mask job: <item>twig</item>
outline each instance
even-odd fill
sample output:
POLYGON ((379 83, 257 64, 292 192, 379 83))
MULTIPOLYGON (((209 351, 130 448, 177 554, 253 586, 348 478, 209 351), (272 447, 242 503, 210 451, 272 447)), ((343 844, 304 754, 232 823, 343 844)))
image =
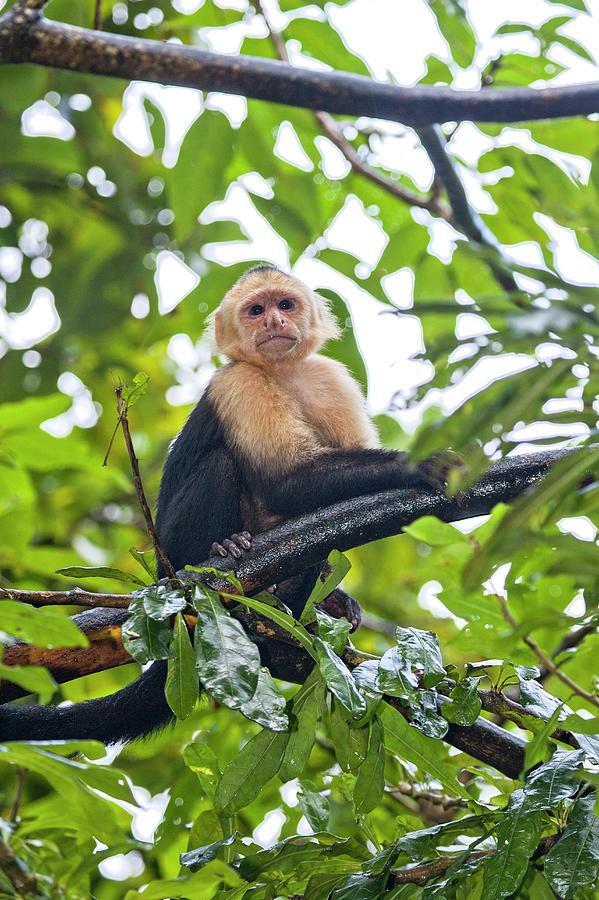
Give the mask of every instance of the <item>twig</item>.
MULTIPOLYGON (((586 115, 597 112, 599 105, 599 82, 551 88, 513 88, 473 91, 458 91, 450 88, 425 86, 404 87, 345 72, 322 72, 255 57, 222 54, 159 41, 100 32, 52 21, 40 16, 27 16, 23 7, 16 5, 0 17, 0 63, 30 63, 76 71, 228 93, 342 115, 374 117, 416 126, 448 121, 513 122, 586 115)), ((44 0, 29 0, 28 10, 40 10, 44 0)))
POLYGON ((0 838, 0 867, 14 888, 17 896, 29 896, 37 894, 37 885, 35 877, 26 871, 18 858, 6 842, 0 838))
POLYGON ((102 30, 102 0, 95 0, 94 9, 94 29, 98 31, 102 30))
MULTIPOLYGON (((447 220, 451 219, 451 211, 438 195, 422 196, 364 162, 350 142, 345 138, 342 128, 328 112, 314 111, 314 118, 322 130, 343 155, 355 173, 361 175, 408 205, 427 209, 431 212, 447 220)), ((285 43, 281 33, 275 30, 270 22, 262 0, 251 0, 254 6, 264 19, 272 43, 279 60, 288 64, 289 60, 285 43)))
POLYGON ((123 433, 128 453, 138 500, 143 513, 148 533, 152 541, 157 554, 160 559, 169 578, 176 579, 176 573, 161 544, 156 530, 151 512, 144 491, 138 461, 135 452, 128 424, 128 403, 123 397, 124 386, 121 384, 116 387, 115 392, 117 399, 117 408, 119 420, 123 433))
MULTIPOLYGON (((579 685, 563 672, 559 668, 549 656, 543 652, 534 638, 529 635, 525 635, 522 639, 525 644, 533 653, 542 666, 549 674, 553 675, 565 685, 569 688, 572 693, 580 697, 595 707, 599 708, 599 699, 595 694, 588 691, 579 685)), ((506 622, 516 631, 517 623, 509 610, 506 598, 499 594, 495 595, 499 605, 503 616, 506 622)))
POLYGON ((15 771, 15 789, 8 816, 8 820, 12 823, 16 822, 22 800, 25 783, 28 772, 24 767, 17 767, 15 771))
POLYGON ((4 600, 12 600, 30 604, 35 606, 64 605, 92 607, 126 608, 132 600, 132 594, 96 593, 85 591, 78 587, 67 591, 33 591, 0 587, 0 603, 4 600))
MULTIPOLYGON (((391 888, 399 885, 412 883, 422 885, 433 879, 438 878, 445 874, 452 865, 459 859, 459 855, 443 856, 426 863, 421 863, 396 870, 392 870, 387 888, 391 888)), ((560 839, 561 834, 554 834, 546 837, 541 840, 532 857, 534 861, 550 851, 560 839)), ((496 850, 472 851, 466 858, 470 861, 491 857, 496 854, 496 850)))
POLYGON ((498 258, 491 257, 488 262, 495 279, 507 292, 520 292, 504 256, 501 246, 495 236, 476 211, 472 208, 455 164, 447 152, 444 136, 438 126, 431 125, 416 130, 422 145, 428 154, 438 179, 444 184, 451 206, 453 224, 474 242, 489 248, 498 258))
MULTIPOLYGON (((594 624, 588 624, 568 633, 557 647, 552 651, 551 656, 553 662, 563 653, 580 645, 587 636, 597 632, 598 625, 594 624)), ((545 681, 550 674, 553 674, 551 669, 541 665, 540 670, 540 674, 537 679, 540 683, 545 681)), ((559 663, 555 663, 557 669, 571 658, 569 657, 559 663)))
POLYGON ((397 799, 404 797, 408 797, 417 800, 422 800, 435 806, 439 806, 445 810, 450 810, 467 807, 469 802, 464 799, 451 797, 433 791, 417 789, 414 785, 407 782, 401 782, 388 793, 397 799))

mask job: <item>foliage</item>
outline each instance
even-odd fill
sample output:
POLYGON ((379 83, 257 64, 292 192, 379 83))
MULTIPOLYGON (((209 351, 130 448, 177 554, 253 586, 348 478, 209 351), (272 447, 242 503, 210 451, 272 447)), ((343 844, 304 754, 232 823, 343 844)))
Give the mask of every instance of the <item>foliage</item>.
MULTIPOLYGON (((207 318, 237 274, 262 257, 292 267, 329 297, 344 326, 342 340, 326 348, 369 387, 384 443, 423 456, 450 445, 464 456, 474 479, 495 455, 593 439, 597 427, 598 131, 591 119, 444 128, 451 157, 521 290, 508 295, 495 279, 499 251, 464 239, 462 227, 410 206, 347 166, 310 111, 33 67, 3 66, 0 80, 0 585, 36 590, 72 588, 136 591, 123 637, 135 663, 57 687, 44 669, 0 667, 0 675, 47 701, 79 700, 112 692, 131 680, 149 659, 168 659, 167 699, 179 720, 173 729, 107 755, 97 744, 8 744, 0 748, 0 841, 35 878, 39 897, 84 898, 151 897, 424 897, 594 897, 599 861, 595 796, 599 725, 596 705, 597 489, 578 485, 598 452, 568 458, 537 488, 465 529, 425 517, 409 525, 401 536, 351 551, 351 564, 338 553, 299 624, 271 599, 232 596, 289 631, 316 660, 312 674, 300 688, 273 681, 240 624, 210 589, 157 588, 124 447, 118 437, 102 466, 116 424, 114 386, 132 384, 130 422, 148 496, 154 499, 167 446, 217 363, 201 334, 207 318), (443 743, 448 728, 469 726, 497 702, 509 728, 527 737, 526 770, 514 780, 443 743), (347 664, 348 627, 314 607, 342 577, 372 618, 354 640, 371 659, 352 669, 347 664), (435 865, 426 885, 404 881, 413 863, 435 865)), ((418 58, 409 77, 390 60, 388 78, 429 84, 504 86, 549 83, 560 74, 583 81, 591 48, 580 40, 592 18, 583 2, 545 3, 543 23, 507 22, 495 13, 492 40, 482 41, 476 4, 458 0, 416 2, 431 37, 417 42, 407 7, 397 14, 418 58)), ((238 46, 242 54, 275 57, 273 46, 250 4, 208 0, 191 4, 143 1, 102 6, 105 30, 208 47, 238 46)), ((277 18, 293 58, 384 79, 386 62, 349 28, 358 15, 382 35, 393 6, 380 0, 319 3, 280 0, 277 18)), ((427 199, 433 178, 415 132, 400 125, 365 120, 338 123, 364 163, 427 199)), ((2 599, 2 641, 22 638, 38 647, 86 645, 65 608, 36 610, 2 599)), ((94 4, 53 0, 47 14, 58 21, 90 26, 94 4)), ((0 894, 14 897, 14 886, 0 861, 0 894)))

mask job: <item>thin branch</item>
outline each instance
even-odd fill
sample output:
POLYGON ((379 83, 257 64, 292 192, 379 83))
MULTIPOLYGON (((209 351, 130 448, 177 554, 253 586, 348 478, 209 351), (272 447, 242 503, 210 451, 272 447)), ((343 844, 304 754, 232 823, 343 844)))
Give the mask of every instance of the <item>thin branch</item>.
POLYGON ((417 801, 424 801, 434 806, 438 806, 445 810, 451 810, 468 807, 468 801, 462 798, 451 797, 437 792, 426 790, 420 790, 408 782, 399 782, 389 793, 398 800, 407 797, 417 801))
POLYGON ((34 876, 26 871, 23 865, 6 842, 0 838, 0 867, 12 885, 18 897, 37 895, 37 883, 34 876))
POLYGON ((98 31, 102 30, 102 0, 94 0, 94 29, 98 31))
MULTIPOLYGON (((597 633, 598 625, 590 623, 569 632, 555 649, 551 652, 551 658, 557 668, 558 668, 573 657, 567 657, 559 663, 555 663, 555 660, 563 653, 580 645, 588 635, 597 633)), ((540 668, 540 674, 537 680, 541 683, 547 679, 554 671, 542 665, 540 668)))
POLYGON ((588 115, 599 110, 599 82, 553 88, 515 88, 474 91, 457 91, 450 88, 425 86, 403 87, 344 72, 322 72, 255 57, 219 54, 192 47, 94 31, 47 20, 39 12, 43 0, 28 0, 28 7, 15 5, 0 18, 0 63, 31 63, 74 71, 216 91, 337 114, 380 118, 415 126, 451 121, 510 122, 588 115))
MULTIPOLYGON (((599 708, 599 699, 596 694, 590 692, 575 682, 559 668, 551 658, 546 654, 542 650, 534 638, 530 635, 526 635, 521 639, 536 657, 540 664, 549 674, 553 675, 565 685, 573 694, 578 696, 597 708, 599 708)), ((518 628, 517 623, 509 609, 506 598, 499 594, 495 595, 499 605, 503 616, 506 622, 515 630, 518 628)))
POLYGON ((119 422, 122 429, 128 453, 138 501, 143 513, 148 533, 158 556, 170 578, 176 578, 176 573, 162 546, 155 527, 151 511, 144 492, 139 465, 135 452, 129 428, 128 417, 128 403, 123 397, 124 384, 116 387, 115 392, 117 399, 117 407, 119 422))
MULTIPOLYGON (((426 863, 420 863, 396 870, 392 870, 387 888, 391 888, 404 884, 412 884, 424 885, 428 882, 445 874, 456 861, 460 858, 460 854, 449 856, 443 856, 426 863)), ((562 834, 554 834, 546 837, 541 840, 532 857, 533 861, 546 854, 556 845, 562 834)), ((496 850, 472 851, 467 857, 468 862, 496 855, 496 850)))
POLYGON ((447 151, 445 139, 438 126, 427 126, 416 130, 419 138, 431 161, 437 177, 444 185, 451 205, 452 215, 451 222, 471 240, 493 251, 493 255, 487 260, 496 281, 508 292, 518 292, 519 289, 507 262, 504 258, 502 248, 495 236, 472 206, 469 201, 457 168, 447 151))
MULTIPOLYGON (((449 219, 452 211, 437 197, 432 196, 426 197, 415 192, 364 162, 350 142, 345 138, 342 128, 328 112, 314 111, 314 118, 324 133, 339 150, 350 165, 353 172, 364 177, 408 205, 426 209, 442 218, 449 219)), ((275 30, 271 24, 262 0, 252 0, 253 5, 264 20, 272 43, 279 60, 285 63, 289 63, 285 42, 281 32, 275 30)))
POLYGON ((16 822, 21 804, 26 780, 28 773, 27 769, 18 766, 15 771, 15 788, 8 816, 8 821, 12 823, 16 822))
POLYGON ((67 591, 33 591, 0 587, 0 603, 4 600, 12 600, 30 604, 34 606, 67 605, 72 606, 125 608, 131 603, 132 594, 93 593, 77 587, 67 591))

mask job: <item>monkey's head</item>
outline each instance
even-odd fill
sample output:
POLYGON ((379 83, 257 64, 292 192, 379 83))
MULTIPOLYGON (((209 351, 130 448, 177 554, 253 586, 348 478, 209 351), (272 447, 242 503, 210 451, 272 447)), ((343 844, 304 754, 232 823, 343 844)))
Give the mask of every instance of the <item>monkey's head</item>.
POLYGON ((338 337, 339 327, 325 300, 297 279, 273 267, 264 265, 255 267, 243 275, 226 294, 214 316, 214 332, 217 349, 233 361, 245 361, 267 366, 283 360, 297 360, 319 350, 327 340, 338 337))

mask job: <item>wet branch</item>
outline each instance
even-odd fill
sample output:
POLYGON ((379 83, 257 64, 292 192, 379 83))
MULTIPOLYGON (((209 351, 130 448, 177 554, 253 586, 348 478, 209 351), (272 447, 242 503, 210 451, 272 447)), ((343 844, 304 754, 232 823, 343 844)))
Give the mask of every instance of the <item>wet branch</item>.
POLYGON ((45 66, 127 79, 133 79, 241 95, 252 98, 344 115, 373 117, 418 126, 449 121, 514 122, 588 115, 599 111, 599 82, 544 89, 525 88, 489 89, 481 91, 458 91, 445 87, 420 86, 407 88, 343 72, 320 72, 262 58, 220 54, 180 45, 95 31, 48 20, 40 13, 45 0, 20 0, 0 18, 0 63, 33 63, 45 66))

